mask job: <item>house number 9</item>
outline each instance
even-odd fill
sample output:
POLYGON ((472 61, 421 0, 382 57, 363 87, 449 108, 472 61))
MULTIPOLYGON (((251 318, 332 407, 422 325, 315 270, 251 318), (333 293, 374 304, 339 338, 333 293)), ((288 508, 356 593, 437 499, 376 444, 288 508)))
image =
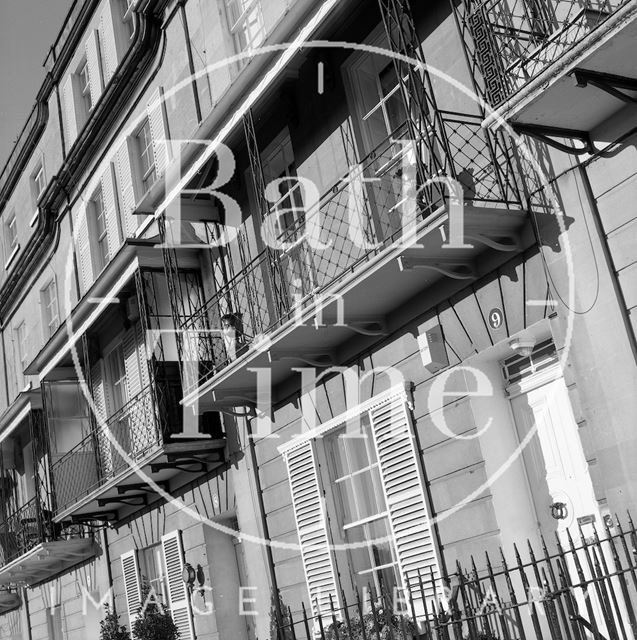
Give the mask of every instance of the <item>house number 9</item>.
POLYGON ((503 320, 503 314, 501 310, 497 308, 493 308, 489 313, 489 324, 492 329, 497 329, 501 327, 503 320))

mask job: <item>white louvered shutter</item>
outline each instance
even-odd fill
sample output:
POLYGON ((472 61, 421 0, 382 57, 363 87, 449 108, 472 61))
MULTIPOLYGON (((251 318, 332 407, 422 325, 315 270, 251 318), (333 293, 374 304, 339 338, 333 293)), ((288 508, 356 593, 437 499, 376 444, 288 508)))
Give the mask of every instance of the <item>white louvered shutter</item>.
POLYGON ((131 627, 138 614, 141 604, 141 587, 139 569, 136 553, 136 550, 132 550, 121 555, 121 560, 122 570, 126 600, 129 618, 129 625, 131 627))
POLYGON ((112 259, 116 254, 121 244, 121 239, 117 198, 116 185, 113 165, 109 162, 105 171, 101 179, 101 186, 105 210, 107 237, 108 241, 109 259, 112 259))
POLYGON ((126 237, 133 237, 138 226, 138 218, 134 215, 137 199, 137 190, 135 184, 135 177, 132 162, 134 146, 134 142, 131 138, 127 138, 118 151, 116 160, 117 164, 117 175, 119 191, 120 210, 121 214, 123 232, 126 237))
POLYGON ((319 485, 315 455, 311 440, 285 453, 293 504, 302 557, 313 615, 316 616, 320 613, 326 615, 331 612, 330 595, 335 609, 340 607, 340 600, 337 586, 336 573, 327 530, 323 496, 319 485))
POLYGON ((99 30, 104 64, 103 65, 105 85, 111 80, 117 68, 119 62, 118 58, 117 45, 115 30, 116 23, 113 18, 121 19, 117 13, 118 6, 113 7, 113 0, 107 0, 100 18, 99 30))
POLYGON ((440 565, 422 476, 417 456, 416 445, 404 397, 397 397, 371 410, 372 428, 395 548, 404 588, 412 595, 418 615, 424 612, 419 583, 419 571, 422 578, 426 598, 435 596, 431 578, 432 572, 436 584, 440 578, 440 565))
POLYGON ((83 295, 90 288, 94 280, 93 269, 90 247, 90 238, 88 225, 87 208, 87 204, 82 204, 78 210, 75 222, 76 228, 76 242, 78 269, 83 295))
POLYGON ((103 91, 103 82, 100 52, 100 48, 99 35, 97 30, 91 30, 88 37, 85 47, 88 70, 91 99, 92 106, 97 103, 103 91))
POLYGON ((125 331, 122 343, 122 347, 124 358, 124 364, 126 376, 126 381, 129 400, 141 392, 142 386, 136 330, 134 326, 125 331))
POLYGON ((96 419, 98 439, 98 451, 100 463, 104 472, 108 473, 112 471, 113 467, 112 453, 110 440, 106 434, 103 425, 105 425, 108 415, 107 390, 107 386, 104 379, 103 366, 103 362, 99 361, 91 369, 92 396, 96 412, 96 419))
POLYGON ((155 165, 155 169, 158 177, 164 174, 170 158, 171 152, 164 99, 162 87, 158 87, 151 96, 148 103, 148 118, 153 146, 153 150, 155 165))
POLYGON ((98 361, 91 369, 92 394, 97 416, 103 421, 107 418, 104 377, 102 370, 102 363, 98 361))
POLYGON ((78 133, 78 122, 75 98, 74 88, 76 80, 74 75, 70 74, 64 82, 62 92, 62 96, 64 120, 64 130, 67 154, 77 137, 78 133))
POLYGON ((141 323, 137 322, 135 325, 135 331, 137 348, 140 368, 140 379, 142 388, 146 388, 150 381, 149 376, 148 357, 147 357, 145 337, 141 323))
POLYGON ((188 590, 182 579, 182 574, 184 563, 184 555, 181 532, 177 530, 162 537, 162 546, 165 566, 169 605, 172 618, 180 633, 180 640, 194 640, 195 636, 192 616, 191 603, 188 590))

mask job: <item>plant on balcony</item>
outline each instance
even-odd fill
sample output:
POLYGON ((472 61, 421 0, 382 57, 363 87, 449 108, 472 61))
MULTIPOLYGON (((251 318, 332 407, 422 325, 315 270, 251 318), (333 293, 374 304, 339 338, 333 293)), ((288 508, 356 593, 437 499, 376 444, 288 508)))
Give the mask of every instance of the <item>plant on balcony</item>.
POLYGON ((358 613, 349 616, 349 625, 344 621, 339 621, 328 626, 325 633, 325 640, 412 640, 418 637, 418 629, 414 622, 407 616, 395 613, 390 608, 382 607, 376 608, 376 615, 370 612, 361 617, 358 613))
POLYGON ((105 617, 100 623, 100 633, 99 640, 130 640, 130 634, 126 628, 119 624, 119 615, 117 615, 113 609, 112 611, 107 603, 105 606, 105 617))
POLYGON ((152 593, 149 585, 145 582, 142 587, 142 606, 140 607, 139 614, 132 626, 132 634, 134 640, 178 640, 180 633, 167 609, 156 598, 156 594, 152 593))

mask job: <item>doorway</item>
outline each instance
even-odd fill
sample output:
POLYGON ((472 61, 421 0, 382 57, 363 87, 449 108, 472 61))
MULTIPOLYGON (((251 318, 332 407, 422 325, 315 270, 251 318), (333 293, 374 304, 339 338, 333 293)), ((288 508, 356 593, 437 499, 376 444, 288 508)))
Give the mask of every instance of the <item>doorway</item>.
POLYGON ((537 346, 529 356, 515 356, 503 362, 503 371, 507 382, 506 391, 509 398, 519 442, 525 444, 522 454, 539 531, 548 540, 552 540, 556 531, 562 539, 568 529, 574 538, 579 538, 579 525, 585 528, 594 522, 599 526, 602 520, 572 409, 553 341, 545 341, 537 346))

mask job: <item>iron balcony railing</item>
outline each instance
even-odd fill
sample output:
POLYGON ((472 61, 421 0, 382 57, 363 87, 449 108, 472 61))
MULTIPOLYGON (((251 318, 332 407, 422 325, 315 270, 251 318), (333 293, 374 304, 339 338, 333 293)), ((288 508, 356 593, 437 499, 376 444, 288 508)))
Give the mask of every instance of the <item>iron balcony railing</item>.
POLYGON ((0 566, 5 565, 22 556, 42 542, 54 540, 59 533, 51 519, 52 513, 35 496, 6 517, 0 524, 0 566))
POLYGON ((169 415, 161 410, 158 404, 164 405, 155 392, 153 385, 149 385, 132 398, 119 410, 87 435, 73 448, 52 464, 51 468, 54 481, 58 511, 64 511, 83 497, 88 495, 129 468, 134 463, 142 459, 163 444, 165 435, 161 427, 163 423, 159 416, 163 414, 166 424, 170 421, 169 415))
POLYGON ((339 605, 330 597, 331 609, 312 616, 312 608, 303 603, 294 610, 280 598, 275 627, 277 640, 529 640, 633 640, 637 631, 637 533, 629 515, 628 527, 624 530, 619 522, 606 523, 602 532, 593 526, 585 535, 580 528, 575 540, 568 531, 549 545, 542 538, 539 550, 528 542, 522 552, 515 545, 509 558, 500 550, 496 561, 487 552, 481 571, 472 557, 467 568, 456 562, 455 571, 438 580, 431 579, 429 570, 423 569, 420 581, 408 595, 400 592, 390 593, 370 584, 356 591, 348 598, 342 591, 339 605), (434 591, 437 597, 426 596, 434 591))
MULTIPOLYGON (((296 216, 296 221, 283 231, 280 239, 289 245, 285 250, 266 250, 246 265, 197 310, 182 322, 181 329, 190 337, 184 358, 199 362, 199 382, 209 378, 237 357, 255 337, 270 332, 290 318, 295 311, 394 242, 402 234, 405 223, 401 209, 403 194, 403 156, 410 150, 396 141, 409 137, 404 126, 396 130, 359 163, 358 170, 367 181, 354 196, 356 200, 358 228, 353 231, 351 218, 353 189, 351 175, 341 179, 321 197, 315 210, 296 216), (321 242, 331 244, 327 249, 313 248, 303 234, 314 215, 321 229, 321 242), (232 319, 232 328, 227 332, 218 331, 227 317, 232 319)), ((472 205, 521 209, 519 181, 508 155, 500 157, 488 134, 481 127, 479 116, 444 111, 443 120, 451 156, 446 161, 446 174, 457 179, 464 189, 465 203, 472 205)), ((421 189, 414 222, 422 221, 443 202, 431 200, 431 193, 421 189)), ((185 382, 185 392, 196 387, 195 375, 185 382)), ((426 145, 413 145, 417 149, 426 145)))
POLYGON ((493 105, 497 105, 516 92, 545 68, 602 23, 614 12, 630 0, 465 0, 469 13, 469 24, 474 42, 473 54, 481 70, 487 95, 493 105))

